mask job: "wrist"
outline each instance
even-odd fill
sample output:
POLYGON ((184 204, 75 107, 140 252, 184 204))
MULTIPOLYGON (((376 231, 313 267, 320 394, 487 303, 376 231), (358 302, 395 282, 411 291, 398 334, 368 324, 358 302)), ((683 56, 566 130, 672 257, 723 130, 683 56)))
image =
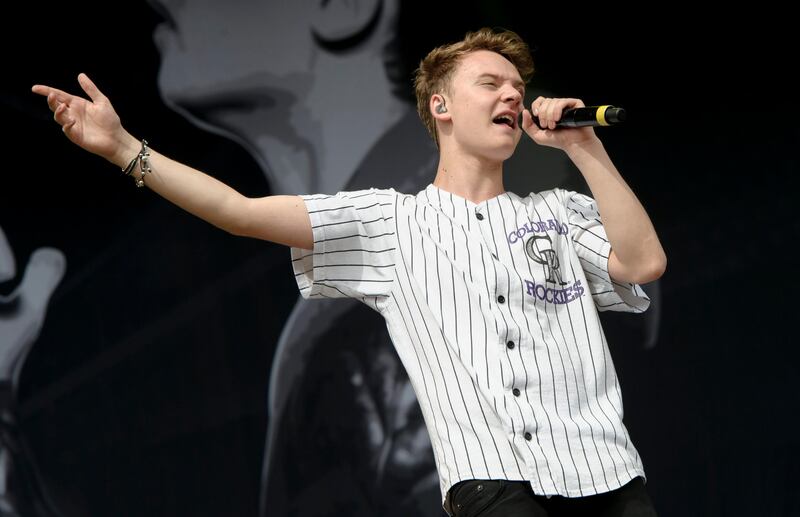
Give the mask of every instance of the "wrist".
POLYGON ((142 139, 141 144, 141 148, 135 157, 122 169, 125 176, 132 176, 135 181, 137 187, 145 187, 144 180, 146 175, 152 172, 149 161, 150 153, 148 145, 146 140, 142 139), (134 170, 138 164, 139 169, 139 173, 138 177, 134 174, 134 170))
POLYGON ((568 144, 564 149, 566 153, 570 158, 574 159, 587 154, 591 155, 595 155, 598 153, 605 153, 605 150, 601 140, 595 136, 594 137, 568 144))
POLYGON ((109 161, 122 169, 123 169, 136 157, 140 150, 141 146, 141 142, 125 131, 124 134, 120 137, 113 153, 105 157, 109 161))

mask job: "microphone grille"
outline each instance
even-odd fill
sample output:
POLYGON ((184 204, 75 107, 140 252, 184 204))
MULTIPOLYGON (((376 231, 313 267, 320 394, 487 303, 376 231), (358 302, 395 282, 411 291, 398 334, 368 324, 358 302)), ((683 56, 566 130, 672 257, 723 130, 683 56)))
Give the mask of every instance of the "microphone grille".
POLYGON ((609 124, 613 124, 623 122, 626 120, 626 111, 622 108, 614 107, 610 107, 606 110, 605 117, 606 120, 609 124))

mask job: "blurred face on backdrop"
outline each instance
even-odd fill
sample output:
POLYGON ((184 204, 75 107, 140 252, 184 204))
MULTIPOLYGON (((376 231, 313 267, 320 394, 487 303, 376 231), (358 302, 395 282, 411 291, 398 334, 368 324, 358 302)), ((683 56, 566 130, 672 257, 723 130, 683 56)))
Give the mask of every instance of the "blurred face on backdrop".
POLYGON ((273 193, 329 191, 342 188, 364 154, 388 126, 395 122, 407 108, 391 94, 392 86, 386 74, 383 51, 395 32, 397 0, 330 1, 246 0, 151 0, 151 4, 166 20, 155 30, 154 39, 162 58, 158 84, 165 102, 198 126, 240 142, 258 161, 273 186, 273 193))
POLYGON ((450 79, 448 91, 442 95, 446 98, 449 118, 439 121, 439 136, 443 152, 457 151, 490 163, 502 162, 511 157, 520 140, 522 131, 518 123, 518 115, 522 111, 525 92, 525 86, 515 66, 500 54, 485 50, 478 50, 467 54, 461 58, 450 79))

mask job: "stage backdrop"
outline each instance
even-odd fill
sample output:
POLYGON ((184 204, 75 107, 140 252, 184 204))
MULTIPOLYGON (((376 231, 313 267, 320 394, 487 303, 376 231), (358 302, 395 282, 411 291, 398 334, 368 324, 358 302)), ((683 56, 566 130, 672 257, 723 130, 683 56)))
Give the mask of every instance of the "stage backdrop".
MULTIPOLYGON (((622 389, 626 424, 643 459, 650 493, 661 516, 800 516, 794 485, 798 475, 798 358, 794 328, 796 279, 798 110, 782 61, 793 58, 779 12, 748 13, 722 26, 673 4, 627 19, 513 2, 409 2, 397 0, 306 2, 172 0, 95 5, 16 5, 6 21, 19 27, 3 34, 5 79, 0 84, 3 145, 0 222, 0 516, 442 516, 435 464, 413 392, 377 314, 354 301, 302 301, 297 293, 287 248, 228 235, 135 186, 116 167, 73 146, 63 137, 43 99, 30 93, 30 85, 40 82, 78 93, 77 74, 85 71, 111 100, 127 129, 159 151, 209 173, 249 196, 391 187, 413 193, 433 181, 437 154, 414 110, 410 73, 429 49, 485 25, 512 28, 531 44, 537 69, 526 102, 538 95, 581 97, 587 104, 616 104, 628 110, 626 125, 596 130, 619 168, 649 212, 669 257, 665 277, 645 287, 654 302, 645 315, 602 313, 622 389), (750 38, 761 23, 778 37, 750 38)), ((589 193, 579 174, 560 152, 539 148, 526 137, 506 170, 506 188, 521 194, 557 186, 589 193)))

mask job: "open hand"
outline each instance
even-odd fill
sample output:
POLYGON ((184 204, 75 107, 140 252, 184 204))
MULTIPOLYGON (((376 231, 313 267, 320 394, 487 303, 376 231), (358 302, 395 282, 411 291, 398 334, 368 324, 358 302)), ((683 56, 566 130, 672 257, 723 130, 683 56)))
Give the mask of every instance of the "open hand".
POLYGON ((88 95, 89 100, 46 85, 35 85, 31 88, 33 92, 47 97, 48 106, 54 114, 54 119, 61 127, 68 139, 82 148, 120 165, 117 155, 129 145, 132 138, 123 128, 119 118, 109 100, 85 74, 81 73, 77 78, 82 89, 88 95))

